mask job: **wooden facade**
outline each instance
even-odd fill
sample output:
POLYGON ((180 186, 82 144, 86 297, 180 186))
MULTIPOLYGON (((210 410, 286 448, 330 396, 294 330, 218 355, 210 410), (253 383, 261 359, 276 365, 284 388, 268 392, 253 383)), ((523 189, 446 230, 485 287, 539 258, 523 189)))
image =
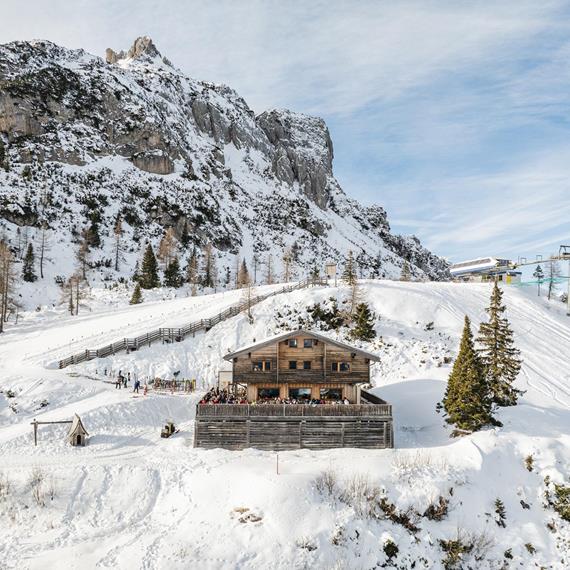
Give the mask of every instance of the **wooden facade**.
POLYGON ((361 390, 361 386, 370 382, 370 363, 380 360, 375 355, 311 331, 296 330, 253 344, 226 355, 225 359, 232 363, 232 385, 234 389, 240 387, 246 391, 248 404, 197 405, 195 428, 195 447, 211 448, 242 449, 249 447, 273 450, 298 449, 323 449, 340 447, 389 448, 394 446, 391 406, 382 400, 361 390))

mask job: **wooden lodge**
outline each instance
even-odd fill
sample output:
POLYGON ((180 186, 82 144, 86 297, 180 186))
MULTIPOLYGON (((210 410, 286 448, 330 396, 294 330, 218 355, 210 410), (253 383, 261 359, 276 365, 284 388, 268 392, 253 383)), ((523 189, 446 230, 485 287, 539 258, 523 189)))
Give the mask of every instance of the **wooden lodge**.
POLYGON ((272 450, 299 449, 323 449, 340 447, 389 448, 394 446, 391 405, 360 388, 370 382, 370 364, 379 360, 376 355, 311 331, 295 330, 250 345, 228 354, 223 358, 232 363, 232 380, 229 390, 245 395, 247 403, 233 404, 198 404, 195 425, 195 447, 211 448, 242 449, 249 447, 272 450))

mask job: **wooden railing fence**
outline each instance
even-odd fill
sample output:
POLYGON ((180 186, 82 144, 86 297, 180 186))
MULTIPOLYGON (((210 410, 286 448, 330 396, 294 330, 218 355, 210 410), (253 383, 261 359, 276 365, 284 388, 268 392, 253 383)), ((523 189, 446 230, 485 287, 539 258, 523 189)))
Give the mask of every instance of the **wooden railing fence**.
POLYGON ((237 315, 249 307, 261 302, 269 297, 314 285, 326 285, 326 280, 322 278, 308 278, 293 285, 289 285, 271 293, 260 295, 231 306, 214 317, 187 324, 183 327, 167 328, 160 328, 133 338, 126 338, 97 349, 88 349, 60 360, 58 364, 60 369, 68 366, 97 358, 103 358, 121 351, 135 351, 141 348, 148 346, 157 341, 164 343, 179 342, 188 336, 200 331, 206 331, 222 321, 237 315))

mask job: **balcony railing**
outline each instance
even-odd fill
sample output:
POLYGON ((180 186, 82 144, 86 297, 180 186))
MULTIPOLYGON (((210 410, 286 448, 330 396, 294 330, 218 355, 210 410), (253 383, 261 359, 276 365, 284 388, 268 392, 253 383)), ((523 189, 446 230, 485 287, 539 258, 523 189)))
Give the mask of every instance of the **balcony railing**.
POLYGON ((333 416, 354 417, 382 416, 387 417, 392 417, 392 406, 388 404, 349 404, 327 405, 329 404, 308 405, 286 404, 261 404, 257 405, 245 404, 198 404, 196 414, 198 418, 223 417, 231 418, 256 417, 329 417, 333 416))

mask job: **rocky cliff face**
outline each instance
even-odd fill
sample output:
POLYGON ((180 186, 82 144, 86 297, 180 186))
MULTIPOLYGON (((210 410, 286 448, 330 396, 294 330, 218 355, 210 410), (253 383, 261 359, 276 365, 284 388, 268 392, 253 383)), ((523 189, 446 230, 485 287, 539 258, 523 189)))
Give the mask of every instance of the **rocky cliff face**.
POLYGON ((306 269, 329 260, 341 261, 352 249, 364 275, 396 276, 404 260, 411 262, 414 275, 438 279, 447 277, 447 264, 423 248, 417 239, 392 235, 384 210, 378 206, 366 208, 347 197, 332 174, 333 146, 326 124, 321 119, 274 109, 257 116, 233 89, 188 78, 163 58, 150 38, 138 38, 127 52, 108 49, 104 60, 79 50, 69 50, 45 41, 9 43, 0 47, 0 216, 9 239, 14 240, 17 228, 33 227, 44 221, 55 235, 73 237, 84 227, 95 225, 103 238, 92 254, 93 266, 106 266, 112 246, 112 230, 117 214, 126 222, 132 263, 145 239, 156 241, 167 227, 173 227, 183 243, 182 256, 194 245, 214 244, 222 264, 231 265, 233 256, 274 255, 277 265, 283 251, 290 248, 299 267, 306 269))

